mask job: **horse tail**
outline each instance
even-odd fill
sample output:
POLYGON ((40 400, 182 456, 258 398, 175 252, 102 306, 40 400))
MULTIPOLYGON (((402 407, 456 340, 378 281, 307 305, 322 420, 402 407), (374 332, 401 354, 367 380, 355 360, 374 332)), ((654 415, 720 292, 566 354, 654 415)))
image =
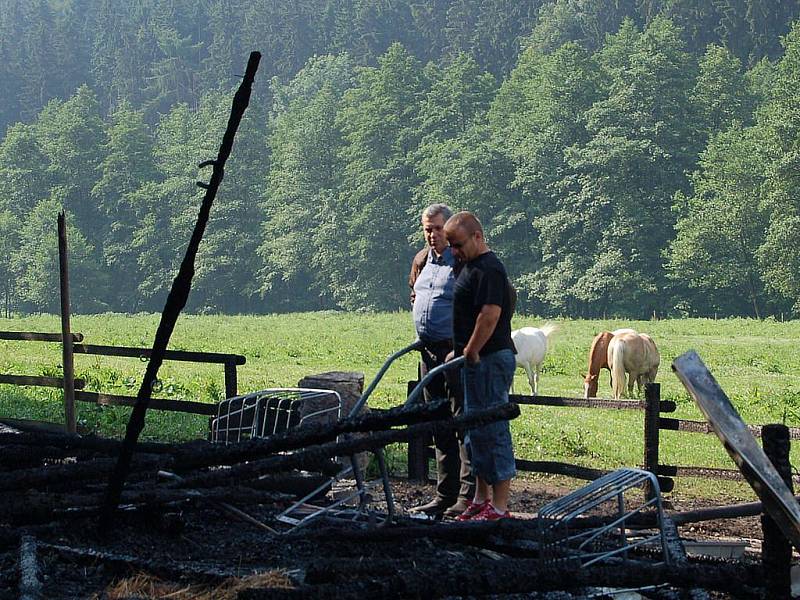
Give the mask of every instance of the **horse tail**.
POLYGON ((624 356, 625 342, 621 339, 613 339, 609 347, 609 360, 612 379, 612 388, 614 399, 620 399, 625 393, 626 374, 624 362, 624 356))
POLYGON ((548 348, 550 345, 550 336, 560 328, 557 324, 548 322, 543 325, 540 329, 545 337, 548 348))

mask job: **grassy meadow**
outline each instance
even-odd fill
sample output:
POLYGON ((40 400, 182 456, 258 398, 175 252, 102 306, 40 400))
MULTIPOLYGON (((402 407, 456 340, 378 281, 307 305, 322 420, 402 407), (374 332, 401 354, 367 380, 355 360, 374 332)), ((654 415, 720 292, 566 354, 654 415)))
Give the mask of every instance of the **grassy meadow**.
MULTIPOLYGON (((558 325, 540 382, 540 394, 581 396, 589 346, 596 332, 629 325, 652 335, 662 356, 659 374, 663 398, 677 401, 679 418, 702 420, 701 414, 670 369, 671 359, 689 349, 696 349, 748 423, 782 422, 800 427, 800 322, 685 319, 636 322, 613 320, 555 320, 558 325)), ((333 370, 363 371, 368 383, 389 355, 415 339, 409 312, 370 314, 321 312, 262 316, 181 316, 171 340, 171 349, 244 354, 248 362, 239 368, 239 392, 294 385, 306 375, 333 370)), ((560 460, 608 468, 641 464, 643 413, 634 411, 585 410, 525 406, 521 417, 512 423, 517 456, 537 460, 560 460)), ((72 331, 84 333, 86 343, 151 347, 159 318, 158 314, 73 316, 72 331)), ((160 372, 162 389, 156 396, 213 402, 223 397, 223 365, 165 362, 160 372)), ((75 355, 76 375, 87 380, 87 390, 136 395, 146 364, 136 359, 75 355)), ((661 463, 730 467, 734 466, 714 436, 663 431, 661 441, 661 463)), ((63 422, 60 390, 0 385, 0 416, 63 422)), ((60 375, 60 345, 47 343, 0 341, 0 374, 60 375)), ((204 417, 150 411, 143 436, 149 439, 180 440, 205 437, 207 421, 204 417)), ((370 400, 371 406, 388 407, 404 402, 407 381, 415 378, 417 357, 407 354, 390 369, 370 400)), ((82 429, 110 436, 122 436, 130 410, 78 403, 78 416, 82 429)), ((59 317, 47 315, 0 320, 0 331, 60 332, 59 317)), ((531 393, 524 372, 518 369, 514 386, 517 393, 531 393)), ((517 315, 513 327, 542 325, 544 320, 517 315)), ((610 396, 607 372, 602 374, 599 395, 610 396)), ((395 469, 402 470, 403 458, 398 450, 394 458, 395 469)))

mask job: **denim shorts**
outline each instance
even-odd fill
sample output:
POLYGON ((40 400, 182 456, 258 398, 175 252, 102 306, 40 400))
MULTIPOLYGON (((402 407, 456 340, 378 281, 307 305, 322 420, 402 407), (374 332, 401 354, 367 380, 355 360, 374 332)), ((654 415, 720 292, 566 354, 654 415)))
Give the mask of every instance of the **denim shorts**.
MULTIPOLYGON (((469 414, 479 410, 501 405, 509 402, 509 391, 516 366, 514 355, 510 349, 504 349, 482 357, 477 365, 466 364, 462 370, 464 389, 464 414, 469 414)), ((516 474, 515 461, 509 424, 508 420, 503 420, 467 430, 465 443, 470 453, 473 474, 491 485, 513 478, 516 474)))

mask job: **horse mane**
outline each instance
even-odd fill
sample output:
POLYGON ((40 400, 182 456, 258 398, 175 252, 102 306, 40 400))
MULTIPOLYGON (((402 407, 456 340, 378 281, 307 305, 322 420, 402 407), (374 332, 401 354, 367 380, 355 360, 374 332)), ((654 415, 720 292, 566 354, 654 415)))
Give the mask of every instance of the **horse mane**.
POLYGON ((589 361, 589 369, 586 376, 586 382, 599 376, 600 369, 607 366, 607 358, 605 358, 608 345, 613 335, 611 332, 603 331, 595 336, 590 347, 588 359, 589 361), (596 363, 596 356, 599 352, 603 353, 596 374, 591 373, 596 363))

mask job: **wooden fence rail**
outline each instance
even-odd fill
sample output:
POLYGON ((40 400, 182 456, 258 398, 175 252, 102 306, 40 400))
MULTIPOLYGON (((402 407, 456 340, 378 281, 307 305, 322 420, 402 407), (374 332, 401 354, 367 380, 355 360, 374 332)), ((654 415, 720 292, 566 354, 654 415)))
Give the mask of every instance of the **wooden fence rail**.
MULTIPOLYGON (((246 363, 246 358, 241 355, 221 353, 174 350, 166 350, 165 360, 217 364, 222 364, 224 368, 225 397, 236 397, 238 385, 237 367, 246 363)), ((81 333, 71 333, 73 353, 92 355, 135 358, 142 360, 149 360, 152 350, 148 348, 82 344, 84 337, 81 333)), ((212 416, 216 411, 216 405, 196 401, 155 398, 148 403, 151 409, 212 416)), ((135 406, 136 397, 98 392, 79 391, 85 387, 84 379, 74 379, 75 400, 107 406, 135 406)), ((64 378, 5 374, 0 374, 0 384, 53 387, 64 388, 64 378)), ((0 340, 50 342, 62 343, 62 334, 30 332, 0 332, 0 340)))
MULTIPOLYGON (((714 434, 708 422, 677 419, 660 415, 676 412, 675 401, 660 399, 660 384, 646 384, 644 400, 615 400, 596 398, 589 399, 552 396, 534 396, 511 394, 510 401, 523 405, 549 406, 586 409, 639 410, 644 411, 643 436, 643 468, 657 475, 661 491, 671 491, 674 486, 674 478, 683 476, 722 479, 742 479, 739 470, 700 466, 675 466, 662 463, 660 452, 661 431, 714 434)), ((555 461, 533 461, 522 458, 516 458, 517 470, 563 475, 586 480, 593 480, 605 474, 606 470, 555 461)), ((429 437, 412 440, 408 447, 408 473, 410 479, 423 481, 428 479, 429 473, 428 459, 434 458, 435 454, 429 437)), ((747 425, 754 437, 761 437, 762 425, 747 425)), ((790 439, 800 439, 800 428, 794 427, 789 429, 790 439)), ((416 386, 417 381, 408 382, 409 393, 416 386)))
MULTIPOLYGON (((26 386, 50 387, 63 388, 63 378, 57 377, 40 376, 12 375, 0 374, 0 384, 4 384, 26 386)), ((86 385, 84 379, 74 379, 74 386, 76 390, 81 389, 86 385)))
MULTIPOLYGON (((0 340, 19 341, 31 341, 54 342, 60 343, 62 340, 62 334, 43 333, 35 332, 0 332, 0 340)), ((83 336, 79 333, 73 333, 71 334, 73 342, 79 342, 83 341, 83 336)))

